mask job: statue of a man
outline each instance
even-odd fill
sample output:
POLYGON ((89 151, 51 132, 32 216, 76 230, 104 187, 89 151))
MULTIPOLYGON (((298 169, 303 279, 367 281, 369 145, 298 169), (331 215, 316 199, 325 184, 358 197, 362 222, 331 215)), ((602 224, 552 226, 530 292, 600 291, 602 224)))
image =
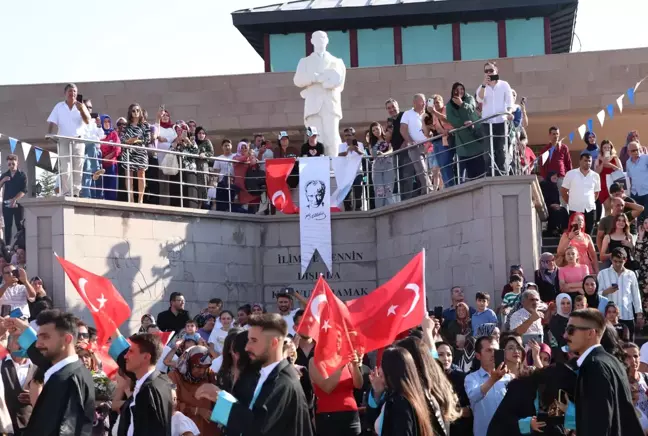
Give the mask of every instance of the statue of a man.
POLYGON ((335 57, 326 51, 328 40, 327 34, 322 31, 317 31, 312 34, 311 42, 315 50, 310 56, 300 59, 294 78, 294 85, 303 89, 300 94, 305 101, 304 110, 304 122, 306 127, 313 126, 317 128, 327 156, 338 156, 338 146, 341 142, 339 134, 339 123, 342 118, 341 93, 344 87, 346 71, 344 63, 341 59, 335 57))

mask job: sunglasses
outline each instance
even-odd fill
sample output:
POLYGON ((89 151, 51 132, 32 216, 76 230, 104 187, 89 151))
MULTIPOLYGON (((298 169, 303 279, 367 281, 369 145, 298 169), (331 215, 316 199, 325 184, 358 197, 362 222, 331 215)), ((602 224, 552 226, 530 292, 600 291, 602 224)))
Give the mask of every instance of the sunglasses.
POLYGON ((78 333, 78 338, 81 339, 89 339, 89 333, 78 333))
POLYGON ((572 336, 577 330, 585 331, 593 329, 590 327, 572 325, 568 325, 565 330, 568 336, 572 336))
POLYGON ((487 74, 490 74, 494 72, 494 69, 486 69, 483 71, 487 74))

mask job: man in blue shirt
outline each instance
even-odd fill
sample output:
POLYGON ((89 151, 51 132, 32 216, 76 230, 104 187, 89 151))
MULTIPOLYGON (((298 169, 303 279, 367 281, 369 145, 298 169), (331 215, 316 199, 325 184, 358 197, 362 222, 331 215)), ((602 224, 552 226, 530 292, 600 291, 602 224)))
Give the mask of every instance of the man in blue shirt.
MULTIPOLYGON (((648 155, 640 155, 640 147, 638 143, 633 141, 628 144, 627 148, 631 158, 626 163, 627 176, 630 180, 631 190, 631 197, 639 204, 644 207, 644 211, 648 206, 648 155)), ((641 223, 643 219, 641 216, 639 222, 641 223)))
POLYGON ((473 330, 473 336, 477 337, 477 331, 480 326, 487 323, 493 323, 497 324, 498 320, 496 315, 494 311, 488 307, 490 299, 490 295, 488 293, 476 292, 476 305, 477 309, 475 313, 471 316, 471 322, 473 330))
POLYGON ((506 393, 508 384, 513 378, 503 362, 499 368, 495 368, 495 350, 499 349, 498 343, 494 337, 485 336, 477 339, 475 346, 475 356, 481 363, 481 369, 467 375, 464 384, 467 395, 469 399, 474 418, 473 431, 474 436, 486 436, 489 424, 495 412, 506 393))
MULTIPOLYGON (((451 294, 451 306, 443 311, 443 323, 447 325, 447 323, 456 319, 456 305, 461 302, 464 302, 464 293, 461 287, 457 286, 453 286, 450 290, 451 294)), ((475 312, 474 308, 470 307, 470 315, 472 316, 475 312)))

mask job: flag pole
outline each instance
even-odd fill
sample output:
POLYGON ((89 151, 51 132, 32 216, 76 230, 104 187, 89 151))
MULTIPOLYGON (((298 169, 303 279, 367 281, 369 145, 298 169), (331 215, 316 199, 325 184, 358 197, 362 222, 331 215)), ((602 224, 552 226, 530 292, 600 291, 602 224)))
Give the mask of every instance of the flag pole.
POLYGON ((424 319, 427 314, 427 297, 426 280, 426 276, 425 271, 426 261, 425 263, 426 258, 425 254, 426 254, 425 248, 422 248, 422 278, 423 290, 425 299, 425 303, 423 305, 423 311, 424 311, 423 315, 424 319))

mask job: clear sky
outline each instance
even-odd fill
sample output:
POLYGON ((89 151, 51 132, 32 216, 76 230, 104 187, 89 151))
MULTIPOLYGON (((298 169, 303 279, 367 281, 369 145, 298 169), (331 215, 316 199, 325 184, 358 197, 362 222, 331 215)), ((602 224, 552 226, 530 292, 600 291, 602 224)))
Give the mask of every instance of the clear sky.
MULTIPOLYGON (((103 81, 108 80, 200 76, 263 72, 263 61, 232 24, 231 14, 233 10, 267 5, 278 2, 271 0, 183 0, 113 0, 98 7, 86 0, 7 0, 2 2, 2 38, 0 42, 0 85, 32 83, 103 81)), ((644 0, 615 0, 611 3, 603 0, 580 0, 576 30, 579 40, 575 39, 573 50, 591 51, 648 46, 648 29, 645 25, 645 18, 648 14, 648 2, 644 0)))

